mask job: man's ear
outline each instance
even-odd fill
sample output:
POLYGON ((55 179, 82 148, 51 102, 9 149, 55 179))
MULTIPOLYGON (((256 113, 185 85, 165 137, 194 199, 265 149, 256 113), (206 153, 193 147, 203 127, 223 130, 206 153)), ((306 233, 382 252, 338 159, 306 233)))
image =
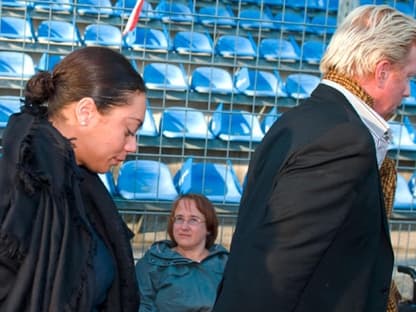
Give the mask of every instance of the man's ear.
POLYGON ((75 110, 76 118, 78 122, 81 126, 88 126, 98 112, 96 107, 95 102, 91 97, 85 97, 80 100, 77 104, 75 110))
POLYGON ((383 88, 384 87, 387 80, 391 74, 392 68, 392 64, 387 60, 381 60, 381 61, 377 63, 374 74, 375 75, 375 79, 379 88, 383 88))

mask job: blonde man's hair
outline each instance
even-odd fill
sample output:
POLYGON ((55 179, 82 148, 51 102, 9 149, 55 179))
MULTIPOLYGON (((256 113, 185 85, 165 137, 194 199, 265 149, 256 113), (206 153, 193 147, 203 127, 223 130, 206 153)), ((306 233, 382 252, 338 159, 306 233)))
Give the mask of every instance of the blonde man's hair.
POLYGON ((402 65, 413 44, 416 44, 416 20, 387 5, 364 5, 358 7, 352 11, 350 13, 339 27, 333 36, 321 61, 320 68, 322 74, 326 74, 330 70, 335 70, 350 77, 365 77, 370 74, 373 74, 376 64, 382 60, 387 60, 394 64, 402 65))

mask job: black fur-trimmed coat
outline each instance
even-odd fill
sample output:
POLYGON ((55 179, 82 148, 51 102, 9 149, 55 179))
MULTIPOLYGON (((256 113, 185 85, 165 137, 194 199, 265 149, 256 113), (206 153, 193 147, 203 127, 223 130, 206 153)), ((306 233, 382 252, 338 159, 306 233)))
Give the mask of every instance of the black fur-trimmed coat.
POLYGON ((137 311, 139 304, 138 290, 130 242, 131 234, 119 215, 112 199, 96 174, 76 165, 71 142, 60 134, 45 117, 19 112, 11 117, 3 136, 3 152, 0 161, 0 311, 16 312, 31 311, 92 311, 92 281, 94 275, 92 262, 95 245, 91 235, 91 223, 109 247, 115 263, 115 275, 105 303, 99 310, 104 311, 137 311))

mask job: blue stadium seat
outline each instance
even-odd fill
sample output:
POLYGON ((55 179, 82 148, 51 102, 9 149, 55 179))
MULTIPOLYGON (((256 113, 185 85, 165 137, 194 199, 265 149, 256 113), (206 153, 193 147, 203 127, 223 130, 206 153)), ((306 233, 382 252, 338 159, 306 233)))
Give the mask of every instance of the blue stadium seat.
POLYGON ((277 108, 278 107, 274 106, 273 107, 264 117, 261 122, 261 127, 263 132, 266 134, 275 122, 275 121, 281 117, 282 113, 278 112, 277 108))
POLYGON ((231 161, 228 160, 225 164, 210 162, 195 162, 193 158, 188 158, 183 164, 173 178, 175 186, 176 186, 179 194, 196 193, 204 194, 207 198, 213 202, 232 203, 239 203, 241 196, 241 187, 234 170, 231 161))
POLYGON ((320 81, 320 77, 311 74, 301 73, 291 74, 287 76, 285 86, 286 84, 286 90, 289 96, 295 99, 304 99, 309 97, 312 91, 316 88, 320 81))
POLYGON ((32 57, 28 54, 23 52, 9 51, 0 51, 0 77, 13 78, 19 79, 24 78, 29 78, 35 74, 35 68, 34 63, 32 57))
POLYGON ((407 183, 411 194, 413 198, 413 201, 416 197, 416 171, 413 171, 413 172, 409 179, 408 183, 407 183))
POLYGON ((52 71, 56 64, 60 62, 64 57, 64 55, 56 54, 52 54, 45 52, 41 55, 41 56, 38 63, 35 68, 38 71, 52 71))
POLYGON ((169 107, 164 110, 160 122, 160 131, 165 137, 172 138, 206 139, 213 139, 214 137, 208 128, 207 122, 202 111, 187 107, 169 107))
POLYGON ((306 6, 308 11, 321 11, 336 12, 338 9, 338 0, 307 0, 306 6))
POLYGON ((194 69, 192 73, 191 82, 191 89, 192 89, 200 93, 230 94, 236 91, 234 88, 232 77, 230 73, 223 68, 217 67, 210 67, 202 66, 194 69))
POLYGON ((21 101, 20 103, 20 98, 12 96, 13 97, 4 96, 0 96, 0 129, 4 129, 7 125, 10 116, 15 113, 20 111, 21 101))
POLYGON ((388 149, 389 153, 395 157, 399 157, 414 160, 416 160, 416 145, 413 140, 411 134, 410 134, 406 125, 402 124, 398 122, 388 122, 393 136, 392 141, 388 149))
POLYGON ((30 10, 33 6, 33 1, 19 0, 2 0, 1 2, 1 6, 5 8, 10 8, 16 10, 30 10))
POLYGON ((259 6, 264 5, 277 6, 282 7, 283 5, 284 4, 288 2, 285 0, 231 0, 231 2, 246 4, 255 4, 259 6))
POLYGON ((302 10, 306 9, 311 10, 309 9, 314 10, 323 6, 323 1, 321 0, 292 0, 285 2, 286 6, 286 7, 291 8, 298 10, 302 10), (319 4, 320 2, 321 4, 321 5, 319 4))
POLYGON ((65 21, 53 21, 43 20, 38 26, 36 35, 38 42, 42 43, 51 44, 49 43, 66 45, 77 46, 81 45, 80 35, 77 27, 75 24, 65 21))
POLYGON ((115 184, 114 177, 111 171, 109 171, 105 173, 99 173, 98 175, 100 179, 110 194, 110 195, 114 196, 118 196, 117 191, 115 184))
POLYGON ((235 75, 235 86, 238 91, 248 96, 280 97, 287 97, 287 94, 285 90, 284 84, 277 70, 274 73, 262 70, 249 69, 246 67, 242 67, 235 75))
POLYGON ((398 210, 413 210, 414 202, 414 196, 413 196, 409 187, 409 183, 406 180, 403 175, 399 173, 397 176, 397 182, 394 200, 393 204, 393 208, 395 211, 398 210))
MULTIPOLYGON (((127 19, 128 19, 134 8, 137 1, 138 0, 117 0, 114 5, 113 8, 113 14, 122 18, 127 19)), ((155 14, 152 5, 148 1, 144 1, 141 12, 140 11, 139 21, 146 22, 151 20, 155 18, 155 14)))
POLYGON ((50 13, 48 12, 62 14, 72 14, 74 6, 73 5, 73 0, 38 0, 40 1, 35 1, 33 7, 34 11, 39 12, 43 12, 50 13))
POLYGON ((0 102, 0 129, 4 129, 7 125, 9 118, 15 112, 13 111, 9 108, 5 106, 0 102))
POLYGON ((76 9, 78 14, 81 15, 88 15, 104 17, 109 17, 115 14, 113 12, 113 7, 111 1, 109 0, 77 0, 77 4, 76 9))
POLYGON ((245 8, 240 10, 238 22, 241 28, 251 30, 256 29, 267 30, 271 30, 275 28, 272 14, 266 5, 262 10, 258 7, 245 8))
POLYGON ((161 0, 155 8, 155 12, 162 22, 168 23, 189 24, 194 23, 194 13, 191 8, 183 3, 178 2, 174 2, 171 0, 167 1, 161 0))
POLYGON ((230 6, 224 6, 219 3, 213 4, 206 4, 201 7, 198 13, 198 22, 204 26, 215 27, 219 27, 230 28, 236 26, 236 18, 230 6))
POLYGON ((387 1, 387 4, 395 8, 403 13, 412 17, 415 17, 415 12, 413 7, 414 5, 413 3, 409 2, 396 1, 390 0, 391 1, 387 1))
POLYGON ((235 110, 223 111, 223 103, 220 103, 212 115, 209 125, 210 130, 215 136, 224 141, 249 142, 260 142, 264 135, 261 129, 260 123, 257 116, 252 113, 240 110, 235 110))
POLYGON ((256 51, 257 49, 255 44, 251 36, 246 37, 242 36, 234 35, 223 35, 218 38, 215 48, 216 48, 216 53, 226 58, 233 58, 235 57, 239 58, 243 58, 254 59, 257 55, 256 51))
POLYGON ((326 10, 327 7, 330 12, 334 12, 338 11, 339 7, 339 0, 324 0, 323 6, 326 10))
POLYGON ((175 187, 173 183, 172 176, 167 165, 162 162, 151 160, 130 160, 123 163, 120 168, 116 186, 117 188, 117 192, 122 198, 130 200, 174 200, 178 195, 175 187))
POLYGON ((111 48, 119 48, 123 46, 123 40, 120 28, 110 24, 90 24, 86 26, 84 32, 83 41, 86 46, 103 46, 111 48))
POLYGON ((269 61, 295 62, 300 60, 300 49, 297 43, 291 35, 288 40, 280 38, 265 38, 261 40, 259 48, 260 57, 261 57, 269 61))
POLYGON ((144 68, 143 77, 147 88, 153 90, 163 90, 180 91, 184 91, 188 90, 188 85, 185 73, 182 65, 178 65, 166 63, 148 63, 144 68))
POLYGON ((33 32, 32 25, 29 19, 22 18, 16 17, 2 16, 0 19, 0 39, 4 41, 9 41, 34 42, 35 40, 33 32))
POLYGON ((319 35, 327 35, 331 36, 335 31, 337 26, 337 18, 333 16, 330 16, 326 14, 315 14, 312 18, 310 22, 310 24, 306 29, 307 32, 319 35))
POLYGON ((359 5, 374 4, 383 4, 386 2, 383 0, 359 0, 359 5))
POLYGON ((23 98, 19 97, 20 96, 8 95, 1 95, 0 98, 0 104, 6 107, 14 112, 18 112, 22 106, 23 104, 23 98))
POLYGON ((275 24, 275 28, 283 32, 304 32, 306 28, 305 24, 308 23, 308 18, 305 13, 288 10, 280 11, 275 15, 274 20, 275 24))
POLYGON ((302 46, 302 60, 310 64, 319 64, 322 57, 324 53, 326 48, 326 44, 321 41, 315 40, 305 40, 302 46))
POLYGON ((210 37, 209 33, 203 33, 192 31, 181 31, 176 33, 173 43, 174 49, 177 53, 182 54, 208 55, 212 55, 214 52, 213 42, 211 37, 210 37))
POLYGON ((147 50, 155 52, 168 52, 170 49, 170 44, 169 35, 166 29, 161 30, 150 28, 145 28, 137 27, 133 31, 128 33, 126 37, 126 45, 133 50, 138 51, 145 51, 147 50))
POLYGON ((152 110, 149 104, 147 103, 146 107, 145 118, 142 126, 137 132, 138 136, 154 137, 159 135, 158 129, 154 118, 152 110))
POLYGON ((404 116, 403 118, 403 122, 402 123, 406 128, 409 134, 409 136, 414 143, 416 143, 416 131, 413 125, 408 116, 404 116))

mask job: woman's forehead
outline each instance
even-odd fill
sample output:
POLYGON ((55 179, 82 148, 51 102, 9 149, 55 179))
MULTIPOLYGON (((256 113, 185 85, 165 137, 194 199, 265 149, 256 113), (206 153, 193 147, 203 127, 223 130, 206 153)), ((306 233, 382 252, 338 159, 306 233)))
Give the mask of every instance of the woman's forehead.
POLYGON ((197 207, 195 201, 192 199, 186 198, 182 198, 178 203, 177 207, 175 211, 175 214, 179 214, 177 213, 183 214, 185 213, 195 215, 202 215, 202 214, 197 207))

